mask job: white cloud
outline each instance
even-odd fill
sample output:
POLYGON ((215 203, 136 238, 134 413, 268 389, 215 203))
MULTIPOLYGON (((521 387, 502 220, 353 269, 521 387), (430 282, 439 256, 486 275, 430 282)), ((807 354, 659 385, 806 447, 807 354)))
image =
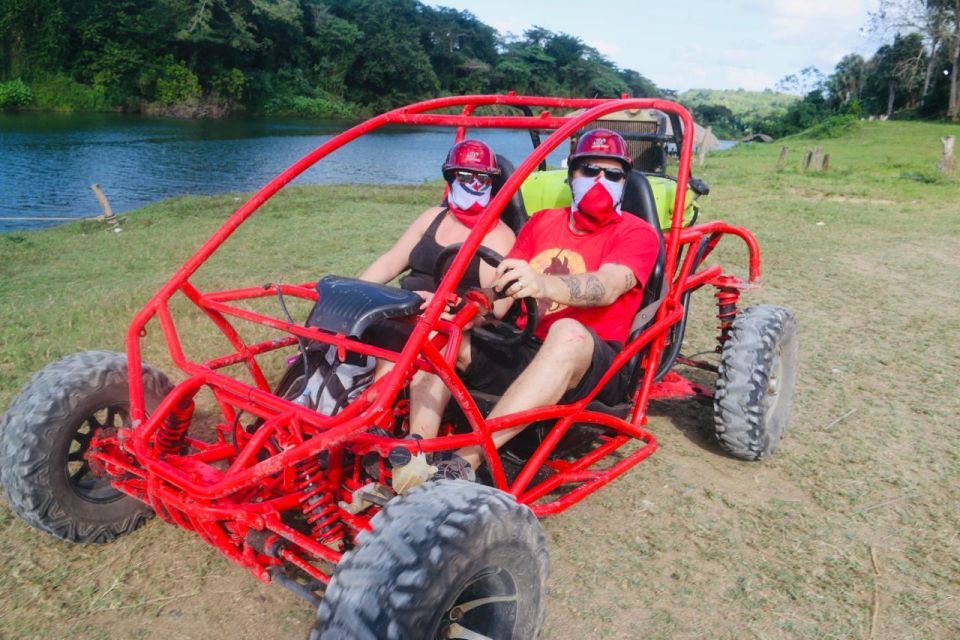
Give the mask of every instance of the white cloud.
POLYGON ((532 26, 516 20, 505 19, 501 20, 490 21, 486 23, 502 34, 512 33, 518 35, 532 26))
POLYGON ((772 87, 775 83, 774 79, 768 74, 754 68, 731 66, 725 66, 720 68, 721 74, 721 78, 714 81, 719 88, 725 88, 729 89, 742 88, 749 91, 760 91, 766 88, 772 87))
POLYGON ((773 41, 788 44, 802 44, 812 47, 827 44, 851 33, 856 33, 866 20, 866 10, 876 10, 877 0, 772 0, 765 4, 771 29, 770 35, 773 41))
POLYGON ((622 53, 622 49, 618 44, 603 40, 597 40, 587 43, 587 44, 598 50, 602 54, 607 57, 612 59, 618 56, 622 53))

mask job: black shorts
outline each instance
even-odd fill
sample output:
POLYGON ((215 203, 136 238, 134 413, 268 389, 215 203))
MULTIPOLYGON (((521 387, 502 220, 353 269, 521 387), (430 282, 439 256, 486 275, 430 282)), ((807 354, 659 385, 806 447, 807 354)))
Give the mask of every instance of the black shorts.
MULTIPOLYGON (((471 342, 471 364, 461 376, 465 385, 470 389, 497 396, 501 396, 532 360, 542 345, 542 341, 535 338, 518 345, 504 346, 474 338, 471 342)), ((590 327, 585 327, 593 338, 594 346, 591 363, 579 384, 565 393, 559 401, 566 404, 585 397, 596 385, 607 371, 615 358, 624 347, 621 343, 614 341, 603 341, 590 327)), ((630 382, 627 367, 622 367, 608 382, 594 399, 612 407, 628 400, 630 382)))

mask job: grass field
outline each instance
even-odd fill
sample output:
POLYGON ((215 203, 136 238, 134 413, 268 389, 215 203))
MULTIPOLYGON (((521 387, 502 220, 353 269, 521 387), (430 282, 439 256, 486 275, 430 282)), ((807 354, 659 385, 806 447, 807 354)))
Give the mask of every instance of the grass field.
MULTIPOLYGON (((960 637, 960 399, 960 256, 960 184, 936 174, 940 137, 957 129, 943 124, 865 123, 839 140, 793 140, 787 169, 774 170, 781 144, 744 146, 710 157, 700 173, 714 188, 705 205, 705 216, 747 226, 757 234, 763 253, 765 286, 743 302, 781 304, 794 310, 799 320, 802 362, 792 425, 777 455, 763 463, 738 462, 719 453, 708 436, 710 409, 693 403, 657 403, 649 425, 662 444, 658 453, 586 501, 544 523, 551 550, 552 568, 545 638, 727 639, 838 638, 927 639, 960 637), (817 143, 832 155, 829 172, 805 174, 798 169, 801 153, 817 143)), ((262 585, 191 535, 157 521, 128 537, 102 547, 69 546, 30 529, 0 504, 0 638, 304 638, 314 612, 280 587, 262 585)), ((125 327, 136 310, 239 203, 233 194, 210 198, 182 198, 157 204, 129 216, 122 234, 88 223, 0 237, 0 408, 4 408, 32 372, 60 356, 87 349, 122 350, 125 327)), ((284 195, 243 228, 194 280, 201 288, 313 279, 325 272, 355 274, 388 244, 415 214, 437 197, 437 185, 375 189, 360 187, 301 188, 284 195)), ((687 353, 713 348, 713 301, 706 294, 694 299, 687 353)), ((193 354, 206 353, 206 326, 196 314, 186 313, 181 329, 196 336, 193 354)), ((745 252, 732 240, 716 259, 743 274, 745 252)), ((147 340, 145 359, 170 371, 155 330, 147 340)))

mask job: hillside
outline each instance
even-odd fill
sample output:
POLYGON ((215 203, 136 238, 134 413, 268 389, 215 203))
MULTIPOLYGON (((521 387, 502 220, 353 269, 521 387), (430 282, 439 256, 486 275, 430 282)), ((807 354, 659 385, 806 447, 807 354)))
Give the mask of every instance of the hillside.
POLYGON ((763 117, 782 114, 789 105, 799 100, 799 97, 790 94, 778 93, 768 90, 760 92, 739 89, 733 90, 691 89, 680 94, 677 100, 690 109, 700 106, 712 105, 725 107, 741 119, 750 119, 754 117, 763 117))

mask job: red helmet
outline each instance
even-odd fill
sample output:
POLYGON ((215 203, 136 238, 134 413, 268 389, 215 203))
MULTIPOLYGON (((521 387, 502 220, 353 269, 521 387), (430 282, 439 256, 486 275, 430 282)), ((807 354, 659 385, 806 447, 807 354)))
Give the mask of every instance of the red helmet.
POLYGON ((487 174, 496 175, 500 173, 495 154, 489 146, 481 141, 468 139, 455 144, 450 150, 446 159, 442 166, 443 176, 448 179, 451 172, 458 170, 464 170, 487 174))
POLYGON ((586 157, 593 157, 610 158, 622 162, 627 170, 631 170, 633 162, 626 141, 617 133, 608 129, 599 128, 586 132, 579 137, 575 149, 568 159, 568 167, 572 170, 575 166, 577 160, 586 157))

